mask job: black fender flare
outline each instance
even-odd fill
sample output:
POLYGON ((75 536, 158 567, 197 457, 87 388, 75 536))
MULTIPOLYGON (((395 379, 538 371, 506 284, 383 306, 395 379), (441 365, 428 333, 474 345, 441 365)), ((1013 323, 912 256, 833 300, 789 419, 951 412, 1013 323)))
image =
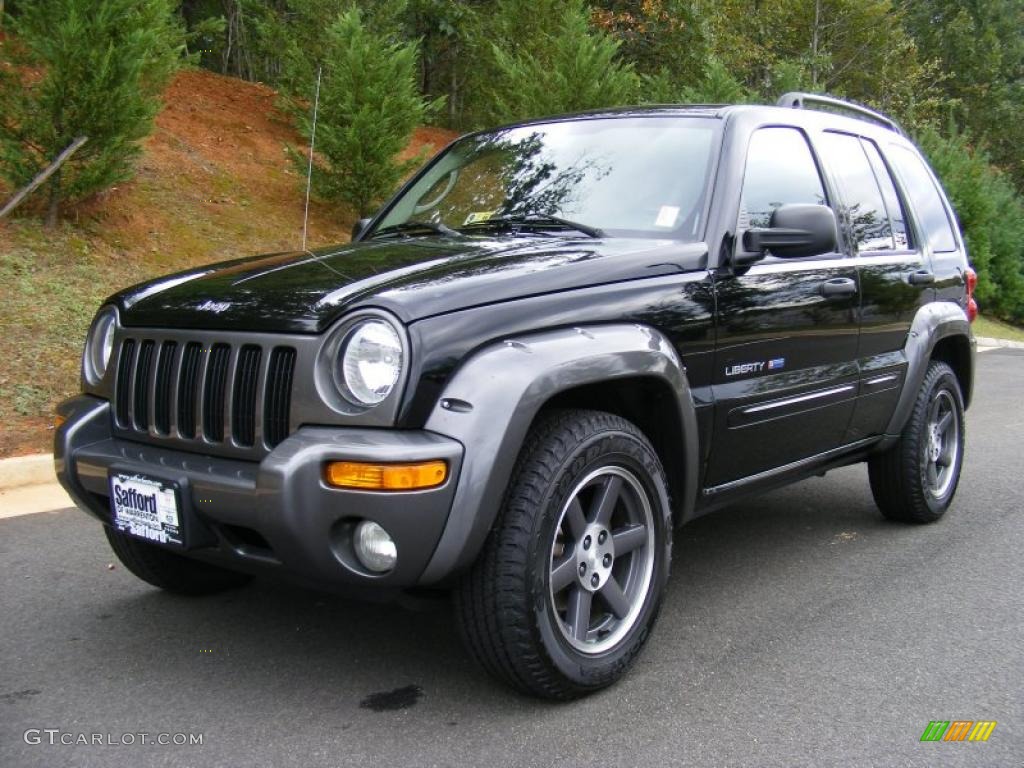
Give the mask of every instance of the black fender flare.
POLYGON ((907 370, 903 387, 892 416, 884 432, 885 436, 876 448, 881 451, 892 445, 898 438, 909 418, 920 387, 937 343, 946 337, 961 336, 968 339, 970 352, 970 375, 973 381, 975 365, 976 345, 967 316, 963 308, 952 302, 933 302, 920 308, 913 319, 903 351, 907 361, 907 370))
POLYGON ((446 386, 424 428, 459 441, 466 452, 452 507, 440 541, 420 579, 420 584, 434 584, 453 572, 467 567, 476 558, 498 514, 502 500, 529 427, 544 404, 554 395, 579 386, 641 375, 664 380, 674 392, 684 447, 684 467, 666 467, 666 472, 683 472, 684 498, 674 499, 682 520, 691 517, 696 497, 699 458, 696 413, 684 367, 671 343, 657 330, 640 324, 613 324, 553 330, 509 338, 481 349, 464 362, 446 386))

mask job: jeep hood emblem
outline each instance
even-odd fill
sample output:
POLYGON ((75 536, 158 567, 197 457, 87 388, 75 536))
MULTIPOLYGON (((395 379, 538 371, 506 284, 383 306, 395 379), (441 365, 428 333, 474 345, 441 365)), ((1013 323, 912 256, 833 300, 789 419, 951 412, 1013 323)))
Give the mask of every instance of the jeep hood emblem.
POLYGON ((232 302, 223 301, 219 302, 217 301, 207 300, 195 307, 199 311, 206 311, 218 314, 223 312, 230 308, 232 302))

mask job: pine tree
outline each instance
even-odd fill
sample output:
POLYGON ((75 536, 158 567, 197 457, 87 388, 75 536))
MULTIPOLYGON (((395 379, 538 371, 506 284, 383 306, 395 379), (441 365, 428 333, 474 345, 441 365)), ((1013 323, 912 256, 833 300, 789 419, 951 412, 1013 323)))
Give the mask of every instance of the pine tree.
POLYGON ((89 140, 45 185, 48 198, 47 224, 56 224, 63 202, 79 200, 130 177, 141 139, 149 133, 161 104, 159 95, 176 66, 181 50, 181 31, 172 12, 171 0, 37 0, 18 4, 18 15, 5 19, 5 38, 0 41, 0 174, 16 188, 28 182, 79 135, 89 140))
MULTIPOLYGON (((638 78, 631 63, 623 63, 618 56, 620 43, 607 33, 591 25, 589 13, 580 0, 571 0, 557 8, 551 24, 525 37, 517 37, 491 46, 494 72, 493 81, 487 91, 490 102, 490 121, 506 121, 631 103, 637 96, 638 78)), ((520 4, 508 3, 513 10, 520 4)), ((537 7, 534 12, 540 15, 542 8, 537 7)))
MULTIPOLYGON (((351 205, 359 215, 367 215, 420 159, 401 161, 396 157, 406 147, 413 132, 440 103, 426 101, 419 93, 417 82, 418 47, 416 43, 392 43, 385 35, 369 30, 359 10, 351 9, 339 15, 327 29, 323 50, 317 52, 321 57, 322 77, 315 143, 316 149, 312 183, 314 191, 322 198, 351 205)), ((290 105, 301 134, 308 140, 312 131, 312 89, 303 100, 293 99, 290 105)), ((316 72, 307 58, 290 62, 291 82, 300 83, 297 73, 316 72)), ((306 174, 308 157, 293 151, 293 159, 302 176, 306 174)))

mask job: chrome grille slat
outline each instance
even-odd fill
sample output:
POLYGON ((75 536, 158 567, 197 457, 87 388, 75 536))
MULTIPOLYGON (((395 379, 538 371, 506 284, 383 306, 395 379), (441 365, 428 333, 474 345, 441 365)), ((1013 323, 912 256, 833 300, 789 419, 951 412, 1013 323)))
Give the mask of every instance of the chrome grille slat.
POLYGON ((291 424, 291 407, 297 352, 293 346, 267 344, 258 339, 225 343, 205 332, 173 334, 149 329, 133 337, 119 339, 113 413, 114 427, 132 437, 203 453, 223 453, 257 458, 289 436, 291 424))

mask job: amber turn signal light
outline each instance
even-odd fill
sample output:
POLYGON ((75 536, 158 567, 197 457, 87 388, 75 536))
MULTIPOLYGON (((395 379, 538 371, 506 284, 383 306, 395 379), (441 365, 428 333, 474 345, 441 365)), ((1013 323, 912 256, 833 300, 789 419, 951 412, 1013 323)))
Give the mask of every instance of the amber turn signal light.
POLYGON ((398 491, 422 489, 436 487, 444 483, 448 475, 447 463, 441 459, 417 463, 395 463, 383 464, 345 461, 328 462, 325 467, 325 481, 333 487, 370 490, 398 491))
POLYGON ((67 421, 66 417, 60 414, 55 414, 53 418, 53 425, 54 429, 58 429, 67 421))

